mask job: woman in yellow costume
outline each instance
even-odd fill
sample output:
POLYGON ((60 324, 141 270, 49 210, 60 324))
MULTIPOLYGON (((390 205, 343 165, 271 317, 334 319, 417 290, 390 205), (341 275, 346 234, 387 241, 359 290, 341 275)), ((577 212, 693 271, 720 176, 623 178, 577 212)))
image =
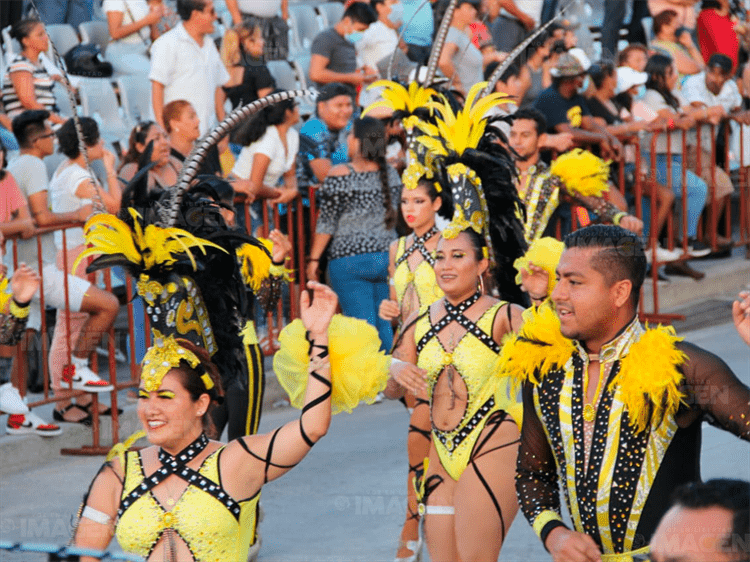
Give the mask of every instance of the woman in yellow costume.
POLYGON ((417 484, 426 542, 433 562, 496 561, 504 539, 519 507, 513 493, 520 418, 518 404, 509 395, 509 381, 494 369, 503 338, 521 325, 521 307, 510 303, 526 300, 515 283, 514 260, 521 257, 525 248, 521 223, 515 213, 520 203, 512 179, 512 163, 504 148, 493 141, 484 116, 488 108, 504 99, 496 94, 473 101, 484 84, 477 84, 468 95, 466 108, 455 114, 447 102, 430 104, 440 115, 435 126, 419 125, 427 134, 417 140, 431 153, 432 170, 443 190, 452 195, 454 216, 437 243, 435 269, 437 283, 445 296, 408 319, 394 357, 386 395, 395 399, 407 393, 428 395, 432 425, 430 450, 417 484), (485 294, 482 278, 491 268, 500 300, 485 294))
MULTIPOLYGON (((434 254, 440 234, 435 222, 435 217, 439 210, 448 206, 443 204, 442 189, 439 185, 423 176, 419 181, 409 180, 405 173, 401 201, 401 213, 407 225, 414 230, 412 234, 400 238, 391 244, 389 256, 390 299, 380 303, 379 314, 381 318, 397 323, 401 332, 405 320, 444 296, 437 284, 434 271, 435 258, 434 254)), ((406 394, 402 399, 410 413, 409 435, 407 445, 409 468, 407 482, 407 511, 396 558, 398 562, 415 559, 419 554, 422 544, 419 537, 419 515, 415 491, 412 481, 429 450, 430 434, 429 402, 426 394, 416 395, 406 394)))
MULTIPOLYGON (((95 478, 85 499, 74 540, 76 546, 103 550, 115 535, 121 547, 150 561, 245 561, 255 528, 256 506, 262 486, 269 481, 281 477, 303 459, 317 440, 326 434, 331 418, 331 376, 328 355, 328 328, 337 305, 337 298, 331 289, 319 283, 309 282, 312 298, 303 290, 301 298, 301 317, 309 344, 308 380, 301 417, 267 434, 242 437, 225 444, 207 439, 205 428, 210 419, 210 411, 222 397, 221 378, 205 350, 187 341, 156 334, 155 343, 146 354, 139 394, 138 415, 151 446, 136 452, 125 452, 122 446, 103 466, 95 478)), ((83 557, 81 562, 93 562, 94 558, 83 557)))

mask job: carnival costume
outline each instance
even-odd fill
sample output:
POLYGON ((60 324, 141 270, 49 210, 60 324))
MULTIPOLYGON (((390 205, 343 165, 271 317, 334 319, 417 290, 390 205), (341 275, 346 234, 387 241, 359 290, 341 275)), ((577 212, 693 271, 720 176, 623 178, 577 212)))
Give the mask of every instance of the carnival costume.
POLYGON ((586 150, 575 149, 560 156, 549 166, 540 161, 529 169, 525 180, 519 187, 519 192, 525 208, 524 235, 527 242, 531 243, 543 236, 551 217, 560 203, 561 193, 569 195, 578 204, 595 213, 599 221, 610 222, 617 225, 626 214, 602 197, 608 190, 609 164, 586 150))
MULTIPOLYGON (((520 425, 520 411, 515 400, 509 398, 509 380, 499 375, 495 366, 500 347, 493 339, 493 327, 498 313, 504 306, 510 323, 510 301, 522 302, 523 297, 514 281, 513 261, 521 256, 525 247, 520 222, 516 215, 520 205, 512 179, 511 160, 500 146, 492 142, 484 116, 488 108, 506 100, 502 94, 492 94, 478 100, 477 95, 486 84, 478 84, 469 92, 465 109, 456 112, 447 100, 433 100, 426 105, 435 112, 434 124, 420 121, 415 126, 425 134, 417 137, 416 157, 407 170, 415 178, 432 176, 451 197, 454 210, 452 220, 441 235, 448 240, 468 229, 474 230, 485 242, 483 250, 491 265, 497 290, 503 300, 491 306, 474 322, 464 314, 481 296, 479 291, 466 301, 454 306, 446 298, 421 309, 414 330, 418 366, 426 370, 431 412, 433 408, 433 392, 439 379, 447 375, 451 389, 455 377, 460 377, 467 390, 467 403, 461 419, 451 431, 438 428, 433 421, 432 441, 444 470, 453 479, 458 480, 466 467, 471 464, 481 480, 481 471, 474 460, 497 448, 487 444, 503 422, 512 420, 511 411, 520 425), (449 327, 462 335, 448 345, 441 341, 441 332, 449 327), (444 307, 445 315, 436 317, 440 307, 444 307)), ((421 512, 428 514, 453 514, 453 506, 428 505, 428 496, 443 481, 440 475, 432 473, 426 462, 416 481, 421 512)), ((504 536, 507 529, 497 498, 497 491, 488 486, 484 487, 496 507, 504 536)), ((516 441, 499 447, 515 445, 516 441)))
POLYGON ((589 535, 601 549, 604 562, 630 560, 630 556, 644 552, 662 515, 668 509, 671 492, 682 483, 700 480, 700 448, 701 424, 704 418, 746 440, 750 440, 750 392, 717 356, 678 339, 672 327, 643 328, 636 317, 612 340, 602 347, 596 359, 588 355, 582 343, 564 337, 552 305, 547 301, 537 309, 526 310, 524 328, 503 347, 500 369, 523 385, 524 433, 518 461, 517 490, 522 510, 543 543, 554 528, 562 525, 558 485, 560 479, 575 530, 589 535), (585 403, 589 361, 600 360, 600 397, 592 404, 585 403), (722 389, 722 400, 705 389, 722 389))
POLYGON ((0 344, 5 345, 14 345, 20 340, 23 335, 29 314, 29 307, 30 303, 20 304, 16 302, 8 287, 10 279, 5 277, 0 280, 0 344))

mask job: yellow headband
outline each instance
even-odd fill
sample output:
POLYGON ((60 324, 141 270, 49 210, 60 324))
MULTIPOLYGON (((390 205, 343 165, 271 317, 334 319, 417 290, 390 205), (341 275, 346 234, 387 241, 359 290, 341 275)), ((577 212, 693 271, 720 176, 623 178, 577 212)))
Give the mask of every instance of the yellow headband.
MULTIPOLYGON (((179 367, 180 361, 184 360, 193 368, 200 364, 200 360, 195 354, 179 345, 173 335, 163 336, 158 330, 153 329, 154 344, 147 351, 142 363, 142 369, 141 378, 144 384, 144 389, 149 392, 157 391, 160 386, 165 375, 171 370, 179 367)), ((201 377, 207 389, 213 388, 213 382, 205 372, 201 377)))

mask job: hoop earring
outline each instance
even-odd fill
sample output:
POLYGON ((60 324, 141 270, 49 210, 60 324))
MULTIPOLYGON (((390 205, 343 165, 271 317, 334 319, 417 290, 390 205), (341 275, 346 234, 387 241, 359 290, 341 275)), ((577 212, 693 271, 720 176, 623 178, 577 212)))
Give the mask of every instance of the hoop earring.
POLYGON ((480 294, 484 295, 485 293, 485 289, 484 284, 483 277, 481 274, 478 278, 477 289, 480 293, 480 294))

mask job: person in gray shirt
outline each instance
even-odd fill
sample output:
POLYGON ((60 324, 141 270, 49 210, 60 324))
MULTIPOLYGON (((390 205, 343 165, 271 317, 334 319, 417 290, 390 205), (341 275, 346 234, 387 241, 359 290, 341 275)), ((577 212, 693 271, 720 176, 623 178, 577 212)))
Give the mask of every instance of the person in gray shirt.
POLYGON ((377 70, 367 67, 357 68, 355 43, 361 39, 364 31, 377 20, 377 15, 369 4, 361 2, 355 2, 347 8, 339 22, 332 27, 318 34, 313 41, 311 48, 311 56, 309 72, 309 77, 319 88, 328 83, 336 82, 345 84, 351 89, 352 95, 356 95, 356 87, 368 84, 377 78, 377 70))

